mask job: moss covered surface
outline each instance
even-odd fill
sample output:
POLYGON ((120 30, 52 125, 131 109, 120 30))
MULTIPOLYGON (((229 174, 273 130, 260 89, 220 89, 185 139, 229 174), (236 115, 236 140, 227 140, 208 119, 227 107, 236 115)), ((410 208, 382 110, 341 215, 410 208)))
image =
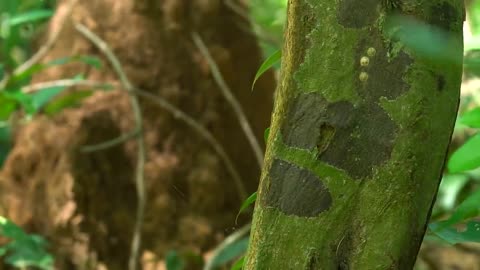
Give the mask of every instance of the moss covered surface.
POLYGON ((350 0, 325 1, 300 0, 290 1, 281 81, 278 91, 256 209, 246 269, 411 269, 421 242, 438 185, 457 110, 461 77, 462 47, 454 45, 462 42, 463 2, 459 0, 439 1, 407 0, 403 2, 371 0, 362 1, 350 0), (393 13, 416 20, 449 32, 452 46, 441 47, 448 56, 447 63, 433 59, 404 44, 401 39, 387 38, 384 34, 385 23, 393 13), (300 205, 305 209, 291 211, 300 205), (297 203, 303 195, 302 204, 297 203))

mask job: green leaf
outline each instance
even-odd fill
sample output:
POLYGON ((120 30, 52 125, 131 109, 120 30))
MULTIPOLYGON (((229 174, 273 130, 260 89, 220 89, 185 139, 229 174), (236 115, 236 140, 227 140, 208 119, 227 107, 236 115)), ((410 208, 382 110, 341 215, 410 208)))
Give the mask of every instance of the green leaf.
POLYGON ((476 108, 474 109, 469 111, 463 114, 459 120, 461 124, 463 124, 473 128, 480 128, 480 108, 476 108))
POLYGON ((462 63, 458 56, 458 51, 462 51, 463 45, 454 35, 443 29, 405 15, 393 15, 387 17, 385 24, 386 35, 392 39, 397 40, 411 52, 436 63, 461 65, 462 63))
POLYGON ((43 20, 50 18, 54 13, 52 10, 33 10, 10 17, 10 18, 3 23, 6 23, 11 27, 22 24, 27 23, 31 23, 36 21, 43 20))
POLYGON ((448 163, 448 170, 452 173, 456 173, 474 169, 480 166, 480 133, 471 138, 458 149, 453 153, 448 163))
MULTIPOLYGON (((68 88, 61 86, 56 86, 54 87, 50 87, 42 89, 32 94, 32 99, 33 107, 34 107, 36 111, 38 111, 51 101, 58 95, 68 88)), ((72 80, 82 80, 82 76, 77 76, 72 80)))
POLYGON ((169 251, 166 255, 165 259, 166 263, 166 266, 167 270, 180 270, 184 269, 185 265, 184 261, 182 259, 178 254, 176 251, 169 251))
POLYGON ((97 69, 99 69, 102 67, 102 63, 100 59, 97 57, 93 56, 89 56, 79 55, 80 56, 75 56, 67 57, 56 59, 51 61, 46 64, 47 67, 62 65, 63 65, 75 62, 79 62, 84 63, 97 69))
POLYGON ((215 268, 221 266, 245 253, 248 247, 248 244, 249 238, 247 237, 244 238, 239 240, 231 243, 224 248, 224 249, 220 251, 216 257, 212 259, 212 266, 215 268))
POLYGON ((12 113, 16 110, 18 103, 14 100, 10 98, 5 95, 6 91, 0 91, 0 121, 7 121, 12 113))
POLYGON ((4 96, 12 100, 21 105, 25 112, 29 115, 33 115, 36 111, 33 105, 33 100, 31 96, 22 92, 21 90, 8 90, 2 92, 4 96))
POLYGON ((23 72, 12 77, 9 81, 9 86, 12 84, 23 84, 28 83, 30 77, 46 69, 51 67, 73 63, 78 62, 84 63, 97 69, 99 69, 102 67, 102 63, 100 59, 94 56, 85 56, 81 55, 77 56, 66 57, 55 59, 47 63, 43 64, 42 63, 36 64, 31 67, 23 72))
POLYGON ((245 256, 243 256, 235 262, 231 268, 231 270, 239 270, 243 269, 245 261, 245 256))
POLYGON ((66 108, 79 106, 83 100, 92 95, 94 91, 90 90, 86 90, 88 91, 82 91, 72 92, 59 98, 55 99, 46 105, 43 111, 46 114, 51 116, 56 114, 66 108))
POLYGON ((255 192, 249 196, 242 204, 238 213, 236 217, 235 223, 237 223, 238 218, 240 214, 244 212, 248 207, 256 201, 257 196, 257 192, 255 192))
POLYGON ((474 217, 478 216, 480 213, 480 189, 479 189, 468 197, 459 205, 455 211, 448 220, 442 222, 442 224, 446 226, 450 226, 461 222, 474 217))
POLYGON ((449 211, 453 209, 457 200, 458 196, 460 192, 465 186, 469 181, 469 177, 465 174, 448 174, 443 177, 440 185, 436 203, 437 205, 442 207, 445 210, 449 211))
POLYGON ((265 144, 267 143, 270 132, 270 127, 269 127, 265 129, 264 134, 264 138, 265 144))
POLYGON ((268 57, 260 67, 255 76, 255 78, 252 84, 251 90, 253 91, 255 84, 260 77, 276 63, 281 60, 281 54, 282 54, 281 50, 278 50, 268 57))
POLYGON ((10 153, 12 146, 11 130, 9 125, 5 123, 1 123, 0 128, 0 169, 3 165, 3 164, 7 158, 9 153, 10 153))
POLYGON ((450 226, 446 227, 440 222, 430 224, 429 227, 431 230, 431 232, 447 242, 453 245, 454 244, 468 242, 475 242, 480 243, 480 222, 476 221, 470 221, 465 224, 458 225, 454 227, 455 226, 450 226))

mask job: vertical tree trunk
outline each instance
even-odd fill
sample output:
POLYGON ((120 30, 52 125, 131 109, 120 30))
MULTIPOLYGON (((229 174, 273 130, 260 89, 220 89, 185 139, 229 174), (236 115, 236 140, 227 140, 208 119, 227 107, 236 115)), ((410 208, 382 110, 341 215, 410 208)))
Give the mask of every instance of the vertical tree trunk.
POLYGON ((356 0, 290 0, 288 11, 288 21, 281 77, 255 213, 246 269, 411 269, 423 237, 440 178, 456 115, 461 80, 463 0, 435 1, 406 0, 402 1, 356 0), (406 46, 427 36, 437 37, 443 35, 448 42, 440 44, 427 40, 438 54, 429 57, 430 50, 421 50, 420 46, 406 46), (400 18, 406 23, 392 28, 402 39, 389 38, 384 34, 387 22, 400 18), (407 25, 420 25, 424 23, 425 35, 419 35, 407 25))

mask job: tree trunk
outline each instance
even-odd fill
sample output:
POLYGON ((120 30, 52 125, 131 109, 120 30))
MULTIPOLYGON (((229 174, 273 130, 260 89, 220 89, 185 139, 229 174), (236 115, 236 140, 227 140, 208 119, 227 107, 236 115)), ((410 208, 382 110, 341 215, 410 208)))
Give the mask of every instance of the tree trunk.
MULTIPOLYGON (((110 140, 134 129, 128 95, 123 91, 98 91, 78 108, 69 109, 54 117, 39 116, 17 131, 14 148, 0 173, 0 213, 33 232, 46 236, 54 253, 58 269, 82 269, 104 265, 109 269, 127 269, 137 202, 134 180, 135 160, 135 140, 105 150, 86 154, 79 151, 80 147, 110 140)), ((254 35, 249 30, 247 21, 230 9, 221 0, 80 0, 73 10, 72 20, 84 24, 103 39, 118 57, 132 83, 136 86, 165 99, 192 117, 213 134, 231 158, 249 192, 253 192, 258 185, 259 168, 252 151, 235 115, 213 79, 211 67, 192 41, 192 33, 197 32, 201 36, 230 88, 242 106, 257 138, 262 141, 264 129, 268 127, 273 103, 274 78, 272 72, 258 84, 255 92, 251 94, 250 87, 261 61, 261 53, 254 35)), ((206 141, 190 127, 147 99, 141 99, 147 155, 145 179, 148 198, 143 229, 142 254, 145 269, 157 269, 155 265, 170 250, 200 255, 212 248, 233 229, 236 214, 242 201, 224 162, 206 141)), ((60 37, 44 62, 72 55, 94 55, 105 59, 96 47, 77 32, 69 19, 60 37)), ((100 71, 79 63, 49 69, 35 78, 36 82, 64 79, 83 73, 89 80, 115 82, 119 80, 106 60, 100 71)), ((59 13, 64 12, 67 1, 59 1, 59 7, 49 26, 49 33, 55 31, 61 24, 59 13)))
POLYGON ((440 178, 456 115, 461 80, 463 4, 462 0, 432 1, 407 0, 403 1, 353 0, 334 1, 290 0, 288 10, 288 18, 281 76, 254 217, 253 228, 245 269, 412 269, 423 237, 440 178), (449 41, 442 45, 429 39, 430 50, 422 51, 418 41, 427 36, 437 37, 437 33, 449 41), (399 38, 383 34, 388 29, 394 29, 399 38), (391 22, 400 21, 404 23, 387 29, 391 22), (420 28, 427 29, 421 36, 415 31, 420 28), (431 50, 441 51, 432 57, 428 54, 431 50))

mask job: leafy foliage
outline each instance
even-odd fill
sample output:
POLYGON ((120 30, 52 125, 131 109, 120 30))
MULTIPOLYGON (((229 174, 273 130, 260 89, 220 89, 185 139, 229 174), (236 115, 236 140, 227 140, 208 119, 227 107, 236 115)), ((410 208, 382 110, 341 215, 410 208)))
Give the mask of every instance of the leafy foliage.
POLYGON ((4 260, 6 264, 19 268, 34 267, 41 269, 53 269, 53 257, 46 251, 47 243, 44 238, 38 235, 25 233, 21 228, 0 215, 0 235, 10 240, 7 244, 0 246, 0 256, 5 256, 4 260))

